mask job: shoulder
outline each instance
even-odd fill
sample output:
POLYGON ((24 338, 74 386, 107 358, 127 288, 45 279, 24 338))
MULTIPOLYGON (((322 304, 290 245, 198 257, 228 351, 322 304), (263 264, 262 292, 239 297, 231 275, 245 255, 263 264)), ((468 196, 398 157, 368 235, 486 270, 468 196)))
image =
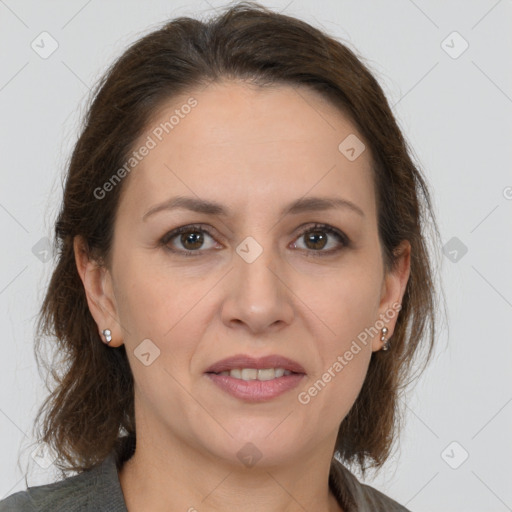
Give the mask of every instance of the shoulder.
POLYGON ((371 486, 364 484, 360 484, 363 490, 366 502, 368 503, 368 510, 377 510, 399 512, 411 512, 410 510, 371 486))
POLYGON ((89 470, 54 483, 31 487, 24 491, 17 492, 0 501, 0 512, 83 512, 105 510, 124 511, 124 503, 117 475, 117 471, 114 460, 110 457, 99 465, 89 470), (114 504, 115 507, 107 508, 114 504))
POLYGON ((46 511, 77 511, 87 510, 86 505, 94 488, 96 470, 93 469, 51 484, 29 487, 27 490, 18 492, 8 497, 0 502, 0 512, 23 512, 46 511))
POLYGON ((412 512, 391 498, 369 485, 361 483, 354 474, 349 471, 345 466, 334 458, 331 467, 330 481, 334 491, 337 492, 341 503, 348 512, 412 512))
MULTIPOLYGON (((0 502, 0 512, 22 512, 52 510, 65 510, 71 503, 75 504, 87 498, 84 495, 87 491, 88 484, 90 477, 89 473, 84 473, 56 482, 49 484, 31 487, 24 491, 18 492, 8 497, 0 502)), ((73 510, 80 510, 75 508, 73 506, 73 510)))
POLYGON ((0 501, 0 512, 32 512, 38 509, 34 508, 27 491, 20 491, 0 501))

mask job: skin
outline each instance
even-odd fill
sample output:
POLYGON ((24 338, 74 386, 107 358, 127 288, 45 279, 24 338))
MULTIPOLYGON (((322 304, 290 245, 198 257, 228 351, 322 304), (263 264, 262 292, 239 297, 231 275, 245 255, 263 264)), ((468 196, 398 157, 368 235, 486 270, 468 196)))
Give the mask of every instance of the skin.
MULTIPOLYGON (((274 511, 342 511, 328 487, 329 469, 339 425, 354 403, 365 378, 372 352, 382 349, 379 331, 361 350, 306 406, 298 401, 298 394, 307 389, 350 348, 352 341, 402 299, 410 270, 410 244, 404 242, 398 264, 392 272, 385 273, 377 227, 376 199, 372 178, 370 150, 350 162, 337 147, 351 133, 363 139, 341 112, 315 92, 283 85, 262 89, 236 81, 224 81, 190 93, 199 103, 148 155, 126 179, 115 223, 111 269, 103 268, 88 258, 78 237, 75 241, 76 262, 99 333, 107 327, 112 331, 111 348, 125 344, 135 381, 137 451, 118 473, 129 511, 274 511), (276 353, 297 360, 308 373, 299 387, 272 400, 255 404, 234 398, 213 385, 203 372, 214 362, 240 352, 259 357, 276 353), (220 217, 184 210, 162 211, 142 220, 148 209, 178 194, 216 201, 233 210, 233 216, 220 217), (303 196, 335 196, 354 202, 364 213, 363 217, 347 208, 280 216, 283 206, 303 196), (187 257, 167 250, 158 241, 173 228, 200 223, 211 230, 212 236, 205 234, 203 245, 175 237, 168 245, 178 251, 197 250, 200 256, 187 257), (346 247, 330 234, 325 247, 299 235, 299 229, 317 222, 325 223, 344 232, 352 243, 346 247), (251 264, 238 255, 235 248, 250 235, 264 250, 251 264), (161 354, 147 367, 133 353, 142 340, 150 338, 161 354), (236 454, 249 441, 263 454, 253 467, 243 466, 236 454), (312 256, 338 246, 340 251, 324 256, 312 256)), ((186 102, 188 94, 165 104, 140 141, 186 102)), ((385 324, 391 338, 397 314, 385 324)))

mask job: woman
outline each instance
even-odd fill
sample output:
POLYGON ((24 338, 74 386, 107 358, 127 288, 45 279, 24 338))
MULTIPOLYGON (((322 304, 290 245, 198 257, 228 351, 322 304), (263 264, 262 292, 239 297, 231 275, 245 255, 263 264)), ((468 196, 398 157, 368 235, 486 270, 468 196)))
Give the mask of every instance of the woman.
POLYGON ((139 40, 115 63, 98 86, 70 162, 62 207, 55 227, 60 255, 41 310, 40 333, 53 336, 63 357, 58 384, 38 413, 43 416, 41 442, 53 447, 61 472, 79 472, 58 482, 16 493, 0 503, 0 510, 218 511, 222 510, 277 511, 403 511, 407 509, 375 489, 360 482, 347 467, 378 468, 387 460, 398 431, 398 394, 407 379, 413 359, 429 360, 435 336, 433 273, 423 226, 429 213, 434 234, 438 234, 425 181, 416 168, 382 90, 364 64, 343 44, 305 23, 255 4, 241 3, 206 23, 181 17, 139 40))

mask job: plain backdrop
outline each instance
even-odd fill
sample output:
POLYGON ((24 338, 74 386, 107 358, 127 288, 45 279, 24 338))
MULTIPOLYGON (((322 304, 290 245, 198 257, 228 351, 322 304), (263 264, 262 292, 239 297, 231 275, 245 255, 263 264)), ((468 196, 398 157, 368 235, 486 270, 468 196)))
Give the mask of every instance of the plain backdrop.
MULTIPOLYGON (((384 88, 399 122, 430 185, 442 235, 439 273, 446 295, 448 320, 441 328, 434 360, 407 398, 406 423, 397 450, 380 473, 366 481, 414 511, 512 511, 512 388, 511 384, 512 342, 512 67, 512 0, 434 1, 262 0, 262 4, 303 19, 339 38, 360 54, 384 88)), ((2 330, 0 369, 0 498, 26 488, 23 471, 28 463, 30 485, 48 483, 58 478, 52 466, 45 468, 33 462, 32 422, 46 392, 33 356, 34 322, 54 261, 47 247, 61 196, 61 179, 77 133, 89 90, 127 45, 174 16, 208 16, 226 3, 212 0, 105 1, 93 0, 32 1, 0 0, 0 156, 0 223, 3 241, 0 256, 0 315, 2 330)))

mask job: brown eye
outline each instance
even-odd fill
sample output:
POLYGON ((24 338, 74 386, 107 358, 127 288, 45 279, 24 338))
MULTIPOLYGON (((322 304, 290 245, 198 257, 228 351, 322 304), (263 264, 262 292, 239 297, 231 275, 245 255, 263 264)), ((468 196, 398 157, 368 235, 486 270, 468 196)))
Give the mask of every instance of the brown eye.
POLYGON ((186 256, 197 256, 209 249, 211 249, 214 243, 210 243, 210 247, 204 247, 207 240, 209 238, 213 241, 213 236, 204 228, 200 226, 189 225, 187 226, 183 226, 168 233, 161 239, 160 243, 169 251, 186 256))
POLYGON ((328 236, 327 236, 321 231, 310 231, 305 235, 306 244, 309 248, 314 250, 323 249, 327 243, 328 236))
POLYGON ((195 231, 191 231, 180 235, 180 242, 186 250, 190 250, 199 249, 204 242, 204 237, 201 232, 195 231))
MULTIPOLYGON (((323 224, 316 224, 305 229, 301 232, 297 240, 303 239, 305 247, 304 249, 314 256, 325 256, 333 254, 350 245, 348 237, 342 232, 331 226, 323 224), (330 246, 326 251, 324 249, 330 245, 330 246)), ((297 242, 295 242, 294 247, 299 249, 297 242)))
MULTIPOLYGON (((178 228, 168 233, 160 240, 160 244, 166 248, 170 252, 185 256, 200 256, 209 249, 213 249, 215 244, 215 240, 208 229, 201 226, 191 225, 186 225, 178 228), (207 245, 208 238, 212 240, 209 247, 207 245)), ((328 256, 338 252, 344 248, 350 246, 350 241, 344 233, 333 227, 325 224, 318 224, 308 227, 302 231, 296 240, 304 240, 304 247, 300 247, 300 245, 297 241, 293 243, 293 247, 302 249, 312 256, 328 256)))

